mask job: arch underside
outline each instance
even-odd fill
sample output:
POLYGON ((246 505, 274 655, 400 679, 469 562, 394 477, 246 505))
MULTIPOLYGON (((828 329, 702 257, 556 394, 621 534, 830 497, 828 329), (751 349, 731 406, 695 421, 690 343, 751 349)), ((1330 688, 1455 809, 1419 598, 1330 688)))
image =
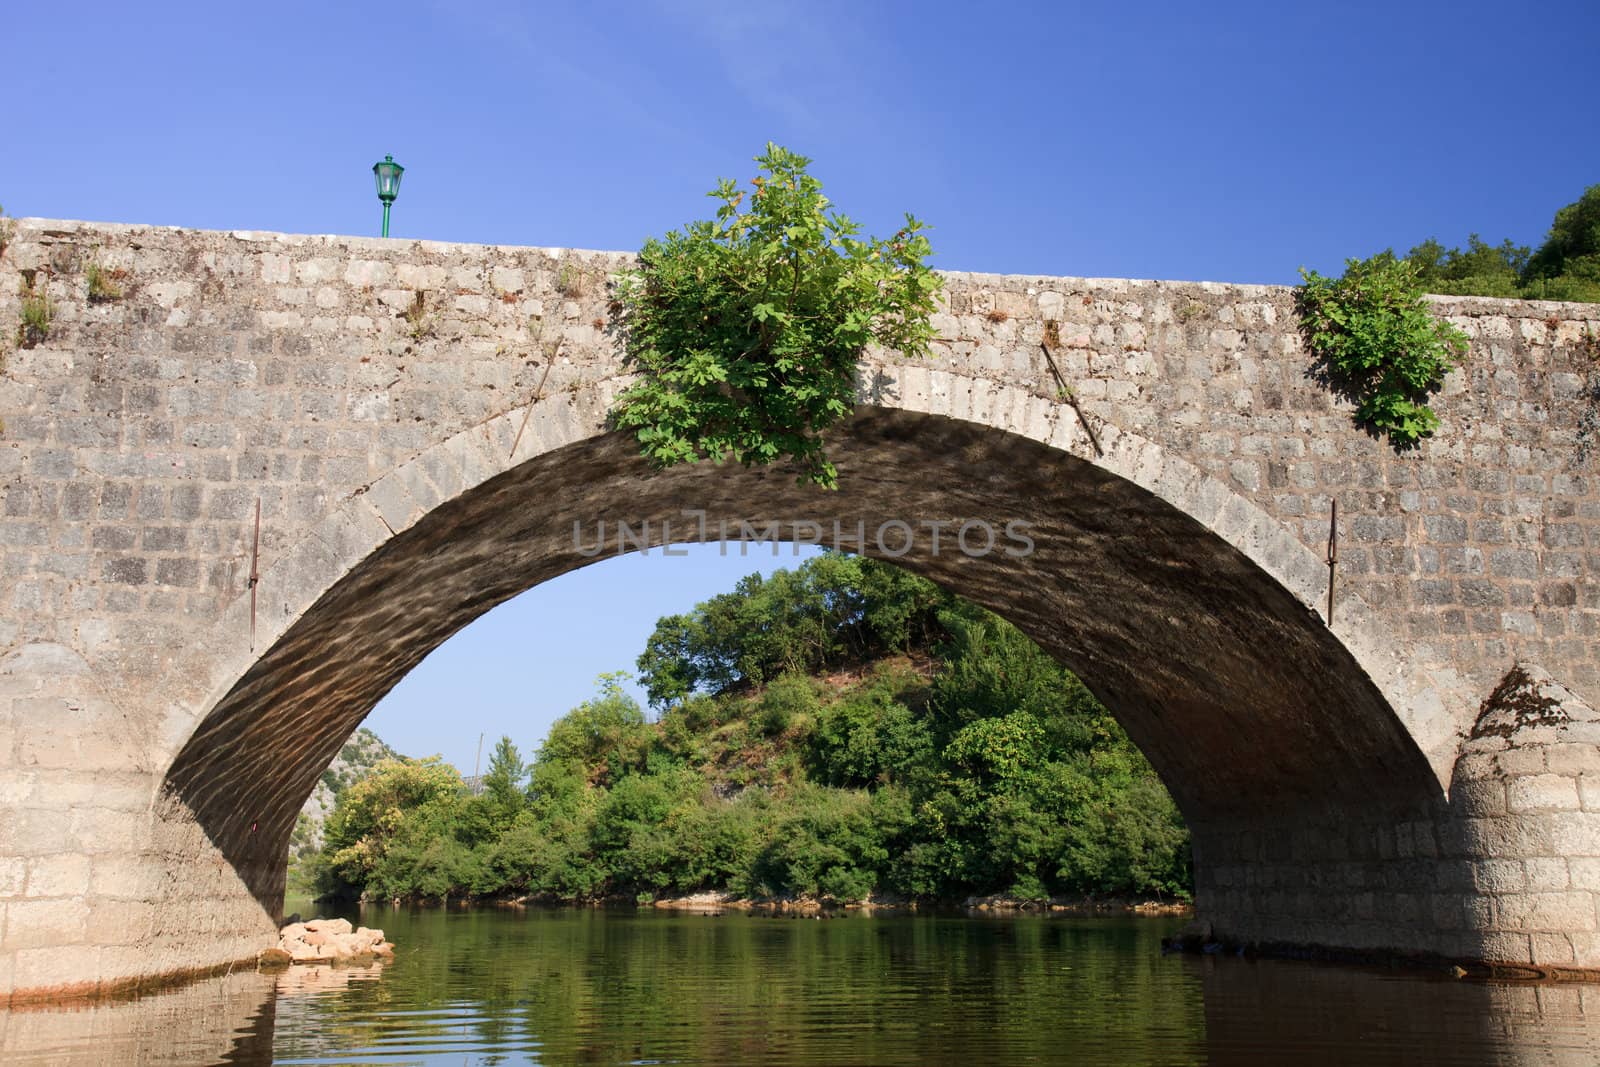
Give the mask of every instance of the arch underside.
POLYGON ((1245 825, 1262 818, 1281 826, 1297 812, 1322 823, 1373 804, 1411 809, 1437 800, 1438 781, 1413 739, 1368 675, 1321 619, 1250 559, 1180 509, 1113 473, 1031 439, 940 416, 865 407, 830 438, 841 489, 831 493, 796 484, 791 471, 705 464, 652 473, 627 435, 606 434, 550 451, 460 494, 387 542, 333 586, 266 651, 202 722, 168 771, 166 793, 195 819, 269 912, 281 908, 284 851, 298 810, 342 743, 388 690, 434 648, 481 613, 547 579, 590 563, 575 538, 593 552, 596 521, 648 524, 652 545, 670 521, 674 540, 688 540, 686 510, 705 511, 707 525, 778 522, 791 538, 797 522, 868 530, 867 554, 882 555, 870 536, 884 522, 983 519, 1001 530, 1008 521, 1027 522, 1035 550, 1021 559, 1005 554, 1003 538, 991 555, 971 559, 944 538, 936 556, 924 534, 897 563, 1005 616, 1078 674, 1116 716, 1155 766, 1191 824, 1245 825))

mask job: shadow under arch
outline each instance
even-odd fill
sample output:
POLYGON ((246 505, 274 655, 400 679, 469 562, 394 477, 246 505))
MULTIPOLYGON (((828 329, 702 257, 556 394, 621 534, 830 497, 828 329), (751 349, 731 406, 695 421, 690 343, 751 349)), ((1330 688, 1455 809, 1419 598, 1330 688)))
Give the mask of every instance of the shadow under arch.
MULTIPOLYGON (((1034 551, 973 558, 919 535, 911 552, 892 560, 1006 617, 1082 677, 1146 753, 1192 826, 1201 906, 1243 928, 1251 900, 1227 893, 1238 866, 1266 857, 1288 865, 1345 858, 1349 845, 1327 838, 1402 818, 1421 818, 1442 799, 1440 778, 1393 702, 1344 640, 1281 581, 1199 519, 1127 477, 1029 437, 946 416, 865 405, 830 438, 842 489, 832 494, 794 484, 792 472, 703 464, 652 473, 629 436, 611 433, 574 440, 503 471, 435 506, 340 575, 245 671, 201 719, 166 772, 158 815, 197 825, 269 917, 281 916, 285 852, 297 811, 340 746, 383 695, 426 654, 477 616, 530 587, 590 562, 595 521, 649 524, 648 545, 660 545, 665 523, 684 541, 687 508, 706 513, 706 524, 777 521, 786 540, 805 522, 869 530, 867 555, 885 556, 870 535, 884 522, 968 519, 1026 522, 1034 551)), ((1221 512, 1269 522, 1239 498, 1217 502, 1221 512)), ((1338 944, 1343 916, 1330 915, 1323 937, 1310 938, 1338 944)))

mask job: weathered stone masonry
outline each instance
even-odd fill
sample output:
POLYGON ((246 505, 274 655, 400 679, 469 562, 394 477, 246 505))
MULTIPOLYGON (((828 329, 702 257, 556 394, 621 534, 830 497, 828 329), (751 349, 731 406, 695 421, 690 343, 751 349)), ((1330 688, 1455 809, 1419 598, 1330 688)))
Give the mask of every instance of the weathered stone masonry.
POLYGON ((252 956, 272 935, 292 814, 349 730, 413 663, 478 612, 584 560, 571 550, 573 520, 678 518, 686 507, 733 519, 1026 518, 1038 530, 1039 551, 1026 561, 910 556, 902 562, 1001 611, 1086 677, 1160 769, 1195 829, 1201 911, 1227 936, 1561 966, 1600 967, 1600 769, 1591 708, 1600 692, 1600 500, 1590 434, 1599 419, 1598 307, 1456 298, 1437 305, 1472 337, 1472 353, 1438 399, 1444 427, 1418 451, 1400 454, 1352 426, 1347 407, 1312 379, 1287 290, 1254 286, 952 275, 935 358, 913 365, 879 352, 863 367, 861 411, 836 437, 842 492, 803 491, 784 472, 702 467, 652 476, 603 418, 626 373, 616 351, 606 277, 628 261, 614 254, 25 221, 0 262, 0 324, 15 322, 24 278, 51 295, 57 316, 43 343, 8 353, 0 395, 0 991, 88 990, 252 956), (1484 703, 1517 660, 1536 664, 1519 705, 1560 709, 1528 723, 1484 703), (1095 428, 1102 455, 1057 393, 1038 345, 1048 319, 1059 324, 1058 363, 1095 428), (1331 631, 1321 617, 1330 501, 1340 501, 1339 604, 1331 631), (247 588, 256 500, 261 500, 261 580, 252 649, 247 588), (90 261, 121 274, 122 298, 90 303, 83 270, 90 261))

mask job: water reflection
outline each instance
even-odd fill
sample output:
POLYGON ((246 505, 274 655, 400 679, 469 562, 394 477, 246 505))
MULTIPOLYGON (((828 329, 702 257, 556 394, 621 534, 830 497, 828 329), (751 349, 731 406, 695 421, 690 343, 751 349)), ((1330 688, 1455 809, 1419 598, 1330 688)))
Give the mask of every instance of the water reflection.
POLYGON ((232 1064, 261 1065, 273 1063, 275 979, 249 970, 208 979, 132 999, 86 1007, 55 1008, 46 1006, 0 1012, 0 1062, 7 1064, 93 1065, 114 1064, 232 1064))
POLYGON ((1159 940, 1175 923, 1165 919, 862 917, 828 920, 588 912, 394 911, 359 918, 385 928, 400 948, 394 963, 350 968, 294 967, 278 975, 233 975, 124 1004, 86 1010, 0 1013, 5 1063, 558 1064, 696 1063, 951 1065, 1030 1063, 1189 1064, 1334 1063, 1591 1064, 1600 1056, 1600 1028, 1592 1020, 1600 987, 1483 985, 1300 963, 1160 956, 1159 940))
POLYGON ((1297 1064, 1395 1064, 1444 1063, 1590 1067, 1600 1060, 1600 986, 1579 985, 1487 984, 1399 973, 1270 961, 1191 959, 1186 962, 1203 972, 1208 1064, 1264 1064, 1292 1049, 1297 1064))

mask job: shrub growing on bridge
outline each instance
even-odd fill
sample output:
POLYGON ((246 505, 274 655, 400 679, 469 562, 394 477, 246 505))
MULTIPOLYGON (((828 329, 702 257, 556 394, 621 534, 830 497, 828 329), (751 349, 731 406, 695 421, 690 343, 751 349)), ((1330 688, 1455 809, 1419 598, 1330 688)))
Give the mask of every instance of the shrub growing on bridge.
POLYGON ((732 180, 723 179, 709 195, 721 202, 714 220, 699 221, 643 245, 639 269, 623 277, 621 291, 629 356, 643 373, 643 380, 621 397, 613 414, 618 427, 635 430, 644 453, 659 467, 730 456, 748 466, 790 459, 800 467, 800 481, 835 488, 838 473, 823 453, 820 434, 853 409, 857 360, 868 344, 879 343, 909 356, 925 354, 933 335, 929 321, 941 283, 924 262, 930 251, 923 224, 908 213, 905 224, 891 239, 859 239, 857 224, 831 209, 818 181, 807 173, 808 159, 769 142, 748 200, 732 180))
POLYGON ((1386 251, 1365 260, 1349 259, 1345 273, 1336 280, 1302 268, 1303 285, 1296 291, 1303 328, 1313 355, 1322 363, 1331 381, 1358 402, 1357 420, 1386 435, 1398 448, 1411 447, 1436 429, 1440 421, 1425 400, 1467 349, 1467 338, 1460 330, 1435 318, 1424 304, 1417 266, 1386 251))

